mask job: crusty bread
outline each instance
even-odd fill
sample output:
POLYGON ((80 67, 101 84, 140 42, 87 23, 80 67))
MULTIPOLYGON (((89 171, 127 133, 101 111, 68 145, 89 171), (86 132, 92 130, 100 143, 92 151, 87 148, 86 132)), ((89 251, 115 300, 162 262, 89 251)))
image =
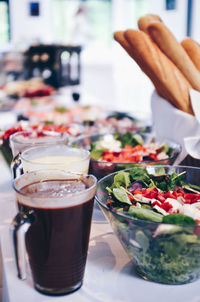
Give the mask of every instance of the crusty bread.
POLYGON ((159 94, 167 99, 171 103, 176 107, 181 110, 188 113, 193 114, 190 102, 189 95, 189 89, 191 86, 179 70, 168 58, 150 38, 145 32, 136 30, 126 30, 124 33, 124 37, 127 41, 131 47, 131 52, 129 48, 129 53, 131 56, 137 63, 140 67, 153 82, 159 94))
POLYGON ((132 48, 131 46, 125 38, 124 36, 124 32, 122 31, 116 31, 118 32, 114 32, 113 36, 116 41, 123 47, 130 56, 132 56, 132 48))
POLYGON ((138 19, 138 28, 143 31, 147 33, 147 29, 149 25, 152 21, 155 21, 162 22, 161 18, 158 16, 154 14, 148 14, 144 16, 143 16, 138 19))
POLYGON ((200 91, 200 72, 199 72, 182 46, 176 39, 172 33, 167 27, 165 24, 160 22, 155 21, 150 23, 147 29, 148 32, 150 36, 154 41, 160 48, 168 57, 179 69, 194 89, 200 91))
MULTIPOLYGON (((132 47, 125 38, 124 36, 124 32, 123 31, 119 31, 114 33, 114 38, 125 50, 135 61, 135 58, 132 51, 132 47)), ((170 98, 169 97, 165 89, 162 89, 162 88, 159 83, 159 82, 156 81, 156 78, 154 81, 154 85, 156 90, 160 96, 166 99, 170 98)), ((145 65, 141 68, 147 76, 148 74, 149 76, 148 67, 146 70, 145 65)))
POLYGON ((200 45, 195 41, 193 39, 188 37, 189 38, 184 39, 181 43, 181 44, 194 64, 199 71, 200 71, 200 45))

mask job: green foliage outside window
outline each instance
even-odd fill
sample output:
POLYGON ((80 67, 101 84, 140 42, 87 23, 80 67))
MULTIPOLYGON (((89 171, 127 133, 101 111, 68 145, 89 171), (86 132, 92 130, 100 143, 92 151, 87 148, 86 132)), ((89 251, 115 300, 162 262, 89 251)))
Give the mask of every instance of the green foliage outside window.
MULTIPOLYGON (((113 5, 116 5, 116 2, 109 0, 88 0, 84 1, 76 0, 53 0, 53 11, 54 33, 54 38, 56 42, 67 43, 71 43, 76 42, 75 36, 77 35, 78 27, 79 25, 79 37, 85 35, 85 45, 88 46, 92 44, 100 45, 106 48, 110 47, 113 40, 112 23, 113 22, 112 17, 113 19, 112 13, 113 5), (81 5, 85 5, 87 8, 87 12, 85 15, 85 20, 87 23, 87 34, 86 31, 86 24, 82 25, 78 24, 77 12, 81 5), (84 30, 84 25, 85 27, 85 33, 84 30)), ((121 9, 127 10, 127 18, 130 23, 130 28, 137 28, 137 21, 140 16, 146 14, 148 11, 148 0, 124 0, 124 6, 122 5, 121 9)), ((120 6, 123 2, 119 2, 120 6)))
POLYGON ((4 45, 5 44, 9 41, 9 31, 8 14, 8 4, 5 2, 1 2, 0 0, 0 46, 4 45))
MULTIPOLYGON (((54 38, 57 42, 68 43, 72 42, 73 44, 74 32, 79 28, 75 28, 80 20, 77 16, 77 12, 81 4, 87 6, 87 12, 85 15, 85 22, 87 22, 87 43, 94 43, 97 41, 106 45, 109 46, 112 37, 111 28, 111 1, 107 0, 102 1, 96 0, 89 0, 84 2, 76 0, 53 0, 53 10, 54 32, 54 38)), ((80 25, 80 32, 84 30, 80 25)), ((85 24, 82 26, 86 26, 85 24)))

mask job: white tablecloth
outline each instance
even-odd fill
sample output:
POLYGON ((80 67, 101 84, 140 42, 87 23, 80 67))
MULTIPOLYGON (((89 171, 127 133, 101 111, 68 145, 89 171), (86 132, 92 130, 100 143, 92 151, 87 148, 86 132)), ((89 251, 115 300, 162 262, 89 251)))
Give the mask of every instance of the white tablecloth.
POLYGON ((143 280, 135 274, 134 269, 119 242, 113 233, 109 225, 105 220, 100 210, 95 206, 94 211, 91 234, 88 257, 85 274, 84 283, 81 289, 69 295, 58 297, 54 297, 46 296, 37 292, 33 287, 30 271, 28 271, 28 280, 22 281, 17 278, 13 256, 9 232, 10 223, 16 212, 14 196, 11 185, 11 176, 8 168, 0 155, 0 235, 3 265, 3 302, 59 302, 124 302, 170 302, 200 302, 200 280, 186 285, 174 286, 159 284, 143 280))

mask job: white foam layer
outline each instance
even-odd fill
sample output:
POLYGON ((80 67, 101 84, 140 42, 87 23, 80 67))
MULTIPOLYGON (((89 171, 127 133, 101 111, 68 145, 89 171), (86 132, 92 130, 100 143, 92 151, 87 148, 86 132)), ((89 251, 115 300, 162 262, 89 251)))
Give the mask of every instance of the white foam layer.
POLYGON ((32 173, 25 174, 15 181, 14 187, 17 192, 17 201, 23 205, 35 208, 40 208, 53 209, 70 207, 85 203, 86 202, 94 197, 96 190, 96 179, 93 175, 85 176, 58 170, 49 170, 49 173, 46 171, 30 172, 32 173))
POLYGON ((69 193, 73 193, 80 192, 86 189, 86 186, 84 182, 80 180, 54 180, 50 181, 45 181, 31 184, 21 189, 21 192, 24 192, 22 193, 28 195, 31 197, 40 197, 44 198, 44 197, 48 198, 49 196, 54 197, 62 197, 67 194, 69 193))

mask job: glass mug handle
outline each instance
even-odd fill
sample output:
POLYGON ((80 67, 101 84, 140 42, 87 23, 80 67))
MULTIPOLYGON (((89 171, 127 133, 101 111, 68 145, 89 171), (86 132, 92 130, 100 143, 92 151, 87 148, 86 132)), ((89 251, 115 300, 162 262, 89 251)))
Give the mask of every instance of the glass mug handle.
POLYGON ((23 171, 21 157, 21 153, 19 153, 19 154, 15 156, 11 163, 11 170, 13 179, 15 179, 19 177, 19 176, 23 174, 23 171))
POLYGON ((18 275, 19 278, 23 280, 26 279, 26 258, 25 237, 26 233, 34 220, 33 210, 28 212, 23 211, 25 212, 20 212, 17 214, 12 222, 11 229, 12 242, 13 244, 15 261, 18 275))

